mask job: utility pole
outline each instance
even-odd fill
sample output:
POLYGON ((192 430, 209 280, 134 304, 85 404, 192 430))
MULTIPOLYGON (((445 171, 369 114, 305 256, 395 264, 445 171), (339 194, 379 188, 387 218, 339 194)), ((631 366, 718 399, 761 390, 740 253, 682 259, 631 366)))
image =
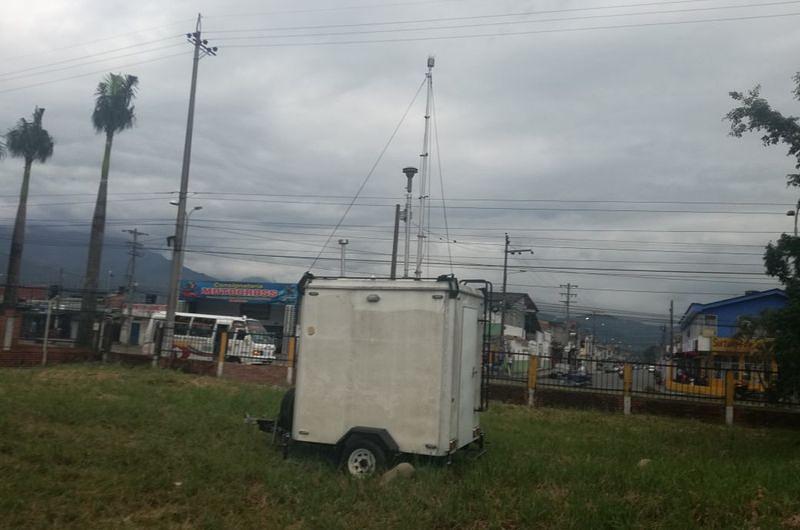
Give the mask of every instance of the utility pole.
MULTIPOLYGON (((194 46, 192 75, 190 88, 189 103, 180 185, 178 209, 171 264, 171 272, 168 292, 167 311, 162 343, 162 348, 171 352, 174 332, 175 316, 178 298, 178 280, 180 275, 182 263, 186 216, 186 203, 188 188, 193 129, 198 67, 202 52, 203 57, 216 55, 217 47, 209 47, 207 41, 201 38, 201 15, 198 14, 195 33, 187 34, 187 40, 194 46)), ((157 365, 157 354, 154 354, 153 365, 157 365)))
POLYGON ((420 205, 418 238, 417 243, 417 253, 415 275, 417 279, 421 278, 422 272, 422 263, 424 254, 425 224, 425 205, 427 198, 427 186, 430 133, 431 101, 433 93, 432 90, 432 69, 435 63, 434 56, 429 56, 427 60, 427 66, 428 70, 426 74, 427 90, 426 108, 424 117, 425 121, 425 125, 422 152, 420 155, 421 160, 420 183, 420 193, 419 197, 420 205))
POLYGON ((672 299, 670 302, 670 335, 669 333, 670 340, 669 349, 671 359, 674 355, 674 323, 673 325, 674 317, 674 302, 672 299))
POLYGON ((665 344, 666 334, 666 325, 662 325, 661 330, 661 336, 660 353, 661 359, 660 357, 659 362, 666 352, 665 344))
POLYGON ((505 233, 503 276, 502 290, 501 311, 501 342, 504 351, 506 350, 505 345, 505 335, 506 305, 507 278, 508 258, 509 255, 521 254, 529 252, 533 254, 532 249, 509 249, 510 241, 508 233, 505 233))
POLYGON ((570 315, 570 307, 572 299, 577 297, 577 294, 573 293, 573 290, 578 288, 580 286, 570 283, 565 284, 561 284, 559 288, 566 289, 566 292, 561 292, 560 295, 565 298, 561 301, 565 303, 566 311, 566 320, 569 321, 570 315))
POLYGON ((568 342, 568 351, 572 351, 573 346, 578 346, 577 329, 575 331, 575 337, 576 343, 573 345, 572 339, 573 333, 570 324, 570 306, 573 298, 577 298, 577 294, 571 292, 579 286, 568 282, 567 284, 560 284, 561 289, 566 289, 566 292, 561 292, 560 295, 565 298, 562 300, 565 304, 566 310, 566 323, 568 342))
POLYGON ((126 273, 127 282, 126 295, 126 300, 130 306, 133 300, 136 258, 142 256, 140 253, 142 246, 138 241, 138 236, 148 236, 149 234, 141 232, 136 228, 132 230, 126 229, 122 232, 131 234, 132 240, 129 244, 130 245, 129 256, 130 256, 128 266, 126 273))

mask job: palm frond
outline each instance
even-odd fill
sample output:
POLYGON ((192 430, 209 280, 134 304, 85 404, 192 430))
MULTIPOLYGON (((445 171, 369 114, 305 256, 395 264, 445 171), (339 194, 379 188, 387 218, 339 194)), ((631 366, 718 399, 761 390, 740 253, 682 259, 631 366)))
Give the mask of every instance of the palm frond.
POLYGON ((96 131, 112 134, 132 127, 135 121, 135 107, 131 104, 137 93, 138 80, 137 76, 110 73, 99 83, 95 92, 95 107, 92 116, 92 122, 96 131))
POLYGON ((27 161, 38 161, 43 163, 52 156, 54 147, 54 140, 47 130, 42 127, 42 120, 45 109, 36 107, 34 111, 32 121, 21 118, 15 127, 9 130, 6 136, 6 147, 9 154, 13 157, 23 158, 27 161))

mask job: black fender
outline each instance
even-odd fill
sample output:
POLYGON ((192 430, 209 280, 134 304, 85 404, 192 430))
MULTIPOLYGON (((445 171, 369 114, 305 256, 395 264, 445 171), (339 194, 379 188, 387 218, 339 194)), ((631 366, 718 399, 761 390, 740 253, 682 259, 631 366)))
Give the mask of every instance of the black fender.
POLYGON ((349 438, 355 435, 360 435, 373 437, 378 439, 388 451, 395 453, 399 452, 399 447, 391 435, 386 429, 369 427, 357 426, 350 429, 341 437, 337 443, 337 446, 343 446, 349 438))

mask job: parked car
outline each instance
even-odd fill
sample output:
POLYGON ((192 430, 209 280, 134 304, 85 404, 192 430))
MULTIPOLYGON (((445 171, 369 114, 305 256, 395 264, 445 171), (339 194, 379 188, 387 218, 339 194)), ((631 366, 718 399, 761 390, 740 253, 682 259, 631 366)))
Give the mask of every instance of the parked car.
POLYGON ((566 375, 566 380, 570 385, 575 386, 587 386, 591 384, 592 380, 591 375, 584 372, 578 371, 572 371, 566 375))

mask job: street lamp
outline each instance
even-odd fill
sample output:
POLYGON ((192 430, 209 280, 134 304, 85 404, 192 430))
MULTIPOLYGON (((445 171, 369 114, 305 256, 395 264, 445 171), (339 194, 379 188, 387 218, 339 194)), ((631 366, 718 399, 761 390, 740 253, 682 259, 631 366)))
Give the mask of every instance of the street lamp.
POLYGON ((343 277, 345 276, 345 248, 349 241, 348 239, 339 239, 338 242, 340 246, 340 276, 343 277))
MULTIPOLYGON (((187 247, 187 242, 190 218, 192 213, 202 209, 202 206, 195 206, 185 214, 184 225, 184 231, 182 239, 182 247, 180 250, 180 267, 178 268, 179 272, 177 280, 177 284, 178 286, 176 294, 176 301, 180 290, 180 276, 182 272, 185 256, 185 251, 187 247)), ((180 201, 171 199, 170 204, 174 206, 178 206, 180 201)))
POLYGON ((787 211, 786 215, 794 218, 794 237, 798 237, 798 217, 800 214, 800 199, 799 199, 796 206, 794 210, 787 211))

